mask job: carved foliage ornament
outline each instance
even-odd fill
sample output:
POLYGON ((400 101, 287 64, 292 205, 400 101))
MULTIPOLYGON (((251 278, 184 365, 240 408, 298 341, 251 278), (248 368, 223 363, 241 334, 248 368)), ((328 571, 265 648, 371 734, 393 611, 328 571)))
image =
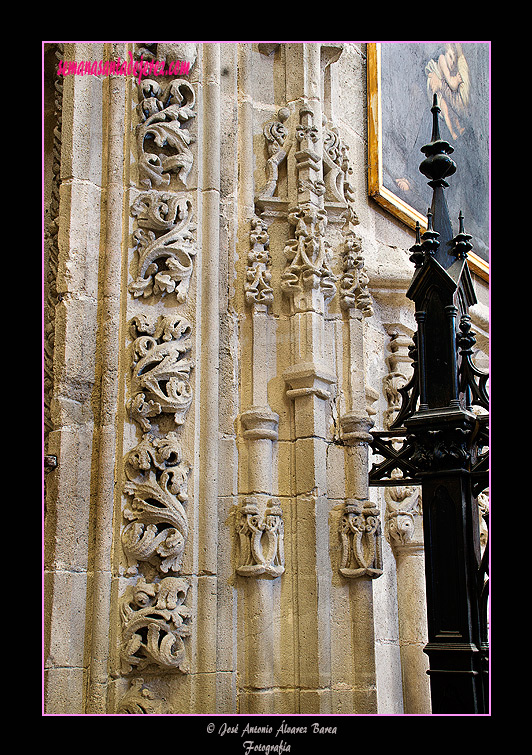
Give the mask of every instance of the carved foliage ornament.
POLYGON ((190 374, 194 364, 187 356, 191 349, 192 326, 188 320, 178 315, 170 316, 160 316, 155 324, 151 324, 146 315, 138 315, 131 321, 130 330, 133 337, 137 336, 133 344, 133 361, 132 398, 130 402, 130 411, 133 418, 146 433, 150 428, 150 419, 164 413, 173 414, 176 425, 182 425, 192 401, 192 389, 190 383, 190 374))
POLYGON ((305 291, 316 289, 322 292, 325 300, 331 299, 336 294, 335 277, 330 268, 331 249, 325 238, 325 230, 327 223, 327 215, 325 211, 314 206, 310 202, 296 208, 289 213, 288 220, 295 228, 295 238, 290 240, 285 247, 285 254, 288 264, 281 277, 281 287, 284 292, 295 295, 305 291))
POLYGON ((159 714, 164 712, 164 702, 158 698, 145 686, 143 677, 139 677, 131 681, 131 685, 127 693, 121 700, 117 710, 117 714, 159 714))
POLYGON ((128 558, 130 572, 136 573, 138 561, 146 561, 159 568, 161 572, 179 571, 188 532, 188 523, 185 508, 188 498, 187 486, 191 467, 181 459, 181 451, 175 433, 170 433, 164 438, 158 439, 147 433, 141 442, 128 456, 126 467, 127 480, 123 491, 133 499, 123 513, 130 524, 125 527, 122 536, 123 547, 128 558))
POLYGON ((151 191, 141 194, 131 207, 131 214, 137 218, 138 227, 134 232, 133 237, 138 255, 136 278, 127 288, 136 297, 147 297, 154 294, 163 296, 175 292, 178 304, 186 300, 195 257, 197 252, 194 233, 196 225, 192 223, 193 210, 191 201, 182 195, 165 192, 151 191))
POLYGON ((252 217, 250 239, 252 247, 248 255, 248 265, 246 273, 246 281, 244 287, 246 303, 251 304, 261 304, 268 305, 273 302, 273 290, 270 285, 271 279, 270 265, 271 261, 268 249, 269 245, 269 237, 267 227, 263 220, 257 217, 252 217))
MULTIPOLYGON (((122 532, 122 543, 128 562, 128 574, 136 574, 139 562, 150 564, 160 574, 179 573, 188 534, 188 521, 186 511, 190 465, 184 462, 176 431, 169 431, 162 438, 146 431, 141 441, 127 456, 125 468, 127 480, 123 492, 132 499, 122 512, 128 523, 122 532)), ((191 324, 180 315, 160 316, 153 323, 146 315, 137 315, 130 323, 131 336, 136 337, 132 347, 133 365, 131 414, 144 431, 151 430, 151 419, 170 413, 178 426, 183 423, 192 399, 192 391, 189 380, 192 364, 186 356, 191 348, 191 324)), ((122 656, 127 672, 153 664, 164 670, 187 671, 183 638, 189 635, 190 610, 183 605, 189 586, 187 581, 165 576, 160 582, 147 583, 142 576, 136 585, 128 588, 121 602, 121 613, 123 629, 122 656)))
MULTIPOLYGON (((121 659, 126 673, 153 666, 160 671, 189 671, 184 640, 190 633, 191 611, 185 604, 190 583, 179 575, 188 534, 187 503, 190 466, 183 458, 176 430, 183 425, 192 401, 191 370, 192 324, 178 312, 153 318, 141 312, 130 321, 132 375, 129 413, 142 431, 142 440, 126 456, 124 493, 129 500, 123 511, 125 525, 122 534, 123 549, 127 559, 127 576, 136 575, 143 570, 136 583, 128 586, 120 602, 122 629, 121 659), (168 430, 167 417, 172 418, 177 428, 168 430)), ((189 146, 194 139, 183 125, 194 116, 195 93, 187 81, 177 79, 164 86, 147 78, 139 85, 141 122, 136 129, 140 183, 146 190, 136 198, 129 210, 138 223, 133 235, 137 254, 136 278, 128 287, 133 297, 143 300, 152 295, 174 294, 178 304, 186 302, 196 253, 191 201, 185 194, 161 190, 169 187, 172 175, 177 176, 178 188, 185 187, 194 160, 189 146)), ((155 712, 154 706, 144 704, 149 697, 138 683, 122 703, 125 712, 155 712)))
POLYGON ((361 254, 362 244, 360 237, 354 232, 354 227, 359 221, 351 207, 347 211, 347 217, 343 232, 344 240, 342 267, 343 271, 340 283, 340 306, 345 310, 352 308, 359 310, 367 318, 373 314, 373 307, 368 288, 369 280, 364 265, 364 259, 361 254))
POLYGON ((189 82, 183 79, 175 79, 165 87, 153 79, 146 79, 141 82, 139 89, 141 98, 138 109, 141 122, 137 127, 137 140, 139 167, 139 176, 141 185, 148 189, 168 186, 170 182, 170 174, 176 174, 182 185, 186 187, 187 179, 193 164, 193 155, 189 147, 195 138, 181 125, 196 116, 193 110, 195 103, 195 93, 189 82))
POLYGON ((123 627, 122 659, 126 668, 126 673, 133 669, 140 670, 153 663, 162 670, 178 670, 184 672, 188 671, 186 652, 183 639, 190 634, 189 621, 191 617, 191 611, 184 603, 190 585, 186 579, 175 577, 166 577, 158 583, 147 583, 141 577, 136 585, 128 587, 121 601, 121 611, 123 627))
POLYGON ((240 548, 239 559, 240 565, 237 569, 237 573, 243 576, 257 576, 262 574, 274 578, 281 575, 284 571, 284 526, 281 507, 278 500, 274 498, 270 500, 264 516, 260 516, 258 502, 254 496, 246 498, 242 507, 240 526, 238 531, 240 548))

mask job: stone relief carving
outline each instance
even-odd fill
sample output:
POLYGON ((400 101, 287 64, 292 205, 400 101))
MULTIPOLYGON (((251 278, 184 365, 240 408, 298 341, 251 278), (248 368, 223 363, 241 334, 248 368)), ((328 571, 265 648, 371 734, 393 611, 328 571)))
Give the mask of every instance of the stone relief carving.
MULTIPOLYGON (((264 135, 268 151, 267 182, 256 195, 256 207, 266 214, 277 216, 282 212, 281 205, 273 206, 274 199, 286 208, 285 216, 294 232, 284 247, 286 264, 281 276, 280 288, 290 300, 292 314, 314 311, 323 315, 325 306, 335 296, 337 279, 332 270, 333 250, 326 236, 328 222, 343 222, 342 274, 339 285, 341 307, 345 312, 356 311, 359 318, 373 315, 372 301, 368 289, 369 280, 364 267, 361 239, 354 230, 359 221, 353 207, 354 193, 349 181, 350 167, 347 146, 340 137, 338 129, 323 116, 319 122, 311 104, 302 102, 297 113, 287 108, 280 109, 278 119, 265 124, 264 135), (288 176, 288 188, 295 186, 295 195, 278 198, 274 196, 279 189, 279 168, 284 162, 296 172, 294 176, 288 176), (288 161, 293 150, 293 164, 288 161)), ((340 530, 343 552, 340 569, 344 576, 355 577, 364 575, 379 576, 382 570, 379 512, 368 500, 353 500, 345 508, 340 530)), ((344 443, 361 447, 354 454, 367 454, 367 441, 371 436, 363 429, 372 424, 362 407, 351 407, 341 419, 344 443)), ((318 371, 311 365, 305 365, 305 387, 294 387, 294 374, 299 374, 299 365, 293 365, 284 373, 288 397, 293 398, 310 391, 327 400, 331 392, 322 390, 322 381, 318 381, 318 371)), ((249 503, 244 511, 240 535, 251 565, 255 568, 261 557, 251 555, 251 536, 261 520, 255 503, 249 503)), ((255 281, 255 269, 248 269, 248 281, 255 281)), ((310 354, 314 345, 308 344, 307 348, 310 354)), ((248 302, 254 301, 250 290, 248 302)), ((335 381, 331 375, 327 382, 335 381)))
POLYGON ((164 701, 156 697, 154 693, 147 688, 142 677, 131 680, 129 689, 120 702, 117 709, 117 714, 160 714, 165 712, 164 707, 164 701))
POLYGON ((261 199, 273 197, 278 188, 279 168, 281 164, 285 161, 293 143, 293 138, 284 125, 290 114, 289 108, 281 108, 278 112, 278 120, 268 122, 264 127, 263 132, 266 142, 268 157, 266 165, 267 180, 265 184, 258 193, 258 198, 261 199))
MULTIPOLYGON (((127 564, 125 575, 137 581, 128 585, 120 601, 122 632, 120 654, 125 674, 146 668, 186 673, 189 668, 184 640, 190 635, 192 611, 184 604, 191 584, 180 573, 189 530, 186 508, 191 465, 184 459, 178 434, 184 423, 193 399, 192 370, 193 325, 187 318, 175 310, 169 315, 152 315, 150 297, 173 294, 177 305, 187 302, 196 253, 192 201, 185 191, 169 191, 172 175, 176 176, 177 188, 186 187, 194 155, 189 147, 195 140, 183 125, 194 116, 195 93, 188 81, 176 79, 164 85, 147 78, 139 84, 140 100, 138 107, 141 122, 136 130, 138 154, 139 182, 146 190, 137 195, 129 209, 138 224, 133 234, 136 256, 136 276, 128 289, 134 300, 138 300, 137 313, 129 322, 131 371, 129 414, 142 432, 142 439, 125 457, 125 471, 122 542, 127 564)), ((155 712, 152 706, 143 706, 145 699, 138 681, 121 704, 129 712, 155 712)), ((156 50, 157 54, 174 55, 175 51, 156 50)))
POLYGON ((195 137, 182 125, 194 117, 195 95, 193 87, 185 79, 175 79, 165 86, 153 79, 144 79, 139 86, 140 102, 137 108, 141 119, 136 132, 138 155, 139 181, 141 185, 147 189, 170 186, 170 174, 176 174, 182 186, 186 187, 188 178, 193 162, 193 153, 189 148, 195 137))
POLYGON ((380 533, 380 523, 379 510, 369 500, 361 501, 352 499, 346 503, 340 526, 340 533, 342 548, 340 571, 346 577, 356 577, 365 576, 376 577, 382 575, 382 555, 380 533))
POLYGON ((340 306, 345 310, 352 308, 359 310, 367 318, 373 314, 373 304, 368 288, 369 280, 364 265, 364 259, 361 254, 362 244, 360 237, 355 232, 354 227, 359 221, 353 209, 349 206, 346 215, 346 220, 343 231, 344 239, 344 245, 342 259, 342 267, 343 271, 340 283, 340 306))
POLYGON ((190 382, 190 374, 194 365, 190 358, 192 326, 188 320, 178 315, 170 316, 160 316, 153 325, 145 315, 138 315, 130 322, 130 331, 133 337, 137 336, 133 344, 133 372, 130 407, 131 416, 146 433, 150 428, 150 419, 164 413, 172 414, 176 425, 182 425, 192 401, 192 390, 190 382))
POLYGON ((354 192, 349 182, 348 178, 352 171, 349 163, 348 152, 349 148, 343 141, 339 135, 338 129, 324 117, 323 164, 324 186, 326 190, 326 199, 341 203, 351 203, 354 199, 354 192))
POLYGON ((136 278, 128 285, 128 290, 136 297, 175 293, 178 304, 186 300, 193 267, 193 261, 197 252, 194 233, 196 227, 192 220, 193 214, 192 203, 188 197, 167 192, 151 191, 140 195, 131 207, 131 214, 136 217, 138 226, 133 235, 135 246, 138 256, 136 278))
POLYGON ((248 254, 248 265, 246 273, 246 281, 244 285, 245 299, 248 304, 261 304, 268 305, 273 302, 273 290, 270 285, 271 279, 270 265, 271 261, 268 249, 269 245, 269 238, 267 226, 263 220, 255 216, 251 220, 250 240, 253 247, 248 254))
POLYGON ((383 381, 384 394, 387 400, 387 408, 384 413, 383 422, 385 430, 391 428, 399 413, 402 403, 402 394, 401 389, 405 387, 409 381, 412 373, 412 362, 411 353, 413 344, 412 339, 412 333, 399 323, 387 325, 387 331, 390 336, 388 347, 389 354, 386 359, 389 370, 383 381))
MULTIPOLYGON (((387 400, 387 407, 384 412, 383 423, 385 429, 390 429, 397 417, 402 405, 402 391, 409 382, 412 371, 412 332, 400 323, 393 323, 386 326, 390 338, 386 360, 389 370, 383 381, 384 394, 387 400)), ((416 486, 398 485, 384 488, 384 497, 386 502, 384 531, 389 543, 395 547, 402 546, 419 541, 422 531, 420 518, 422 514, 421 489, 416 486)), ((402 473, 397 469, 391 475, 400 479, 402 473)))
POLYGON ((121 656, 124 664, 124 672, 128 673, 133 669, 139 671, 151 665, 155 665, 161 670, 178 670, 182 672, 188 672, 188 663, 183 638, 189 636, 191 611, 184 603, 190 585, 186 579, 174 577, 166 577, 159 582, 148 583, 141 577, 135 586, 128 586, 121 600, 120 607, 123 629, 121 656))
MULTIPOLYGON (((295 238, 289 240, 284 251, 287 261, 287 265, 281 277, 281 287, 284 292, 292 296, 295 307, 301 306, 298 302, 303 301, 305 292, 316 290, 322 293, 325 301, 329 300, 336 294, 335 277, 330 266, 332 250, 325 238, 325 230, 327 222, 327 216, 325 211, 309 203, 305 203, 290 212, 287 219, 295 229, 294 233, 295 238)), ((304 303, 303 308, 308 308, 304 303)))
POLYGON ((282 517, 282 510, 278 499, 274 498, 269 500, 265 513, 262 517, 259 512, 259 503, 257 497, 250 496, 245 499, 241 509, 241 518, 238 530, 239 540, 239 565, 236 572, 243 576, 257 576, 263 574, 273 578, 281 575, 284 571, 284 525, 282 517))
POLYGON ((385 515, 385 533, 388 540, 392 545, 404 545, 413 541, 415 534, 415 518, 422 514, 419 488, 412 486, 398 486, 385 487, 386 510, 385 515))
POLYGON ((122 532, 123 548, 128 557, 129 573, 136 573, 138 561, 147 561, 164 573, 170 571, 179 572, 188 532, 188 522, 185 507, 188 500, 188 479, 191 469, 190 465, 183 461, 180 447, 175 433, 170 433, 160 440, 147 432, 139 444, 128 455, 126 466, 127 481, 123 491, 132 498, 130 505, 123 510, 124 517, 130 522, 122 532))

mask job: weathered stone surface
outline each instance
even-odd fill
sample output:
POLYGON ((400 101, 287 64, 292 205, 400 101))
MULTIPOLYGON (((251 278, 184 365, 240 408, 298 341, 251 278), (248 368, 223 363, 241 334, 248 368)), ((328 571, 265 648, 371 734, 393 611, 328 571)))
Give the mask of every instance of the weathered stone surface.
MULTIPOLYGON (((424 623, 422 508, 415 492, 397 487, 388 493, 368 488, 369 430, 389 426, 398 409, 398 390, 409 375, 408 341, 415 329, 411 304, 404 295, 414 269, 408 258, 412 232, 367 198, 366 47, 364 43, 81 43, 46 48, 45 194, 46 216, 46 454, 56 459, 46 472, 45 557, 46 714, 172 714, 241 713, 362 714, 427 712, 429 699, 422 651, 424 623), (67 60, 176 61, 190 61, 189 74, 173 76, 66 75, 55 89, 56 54, 67 60)), ((479 302, 472 314, 482 358, 488 347, 487 287, 478 279, 479 302)))

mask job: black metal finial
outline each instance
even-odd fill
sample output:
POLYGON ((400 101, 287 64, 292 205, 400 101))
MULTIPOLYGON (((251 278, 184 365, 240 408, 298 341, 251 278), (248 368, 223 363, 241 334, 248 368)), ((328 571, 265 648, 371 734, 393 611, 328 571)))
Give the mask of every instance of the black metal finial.
POLYGON ((433 214, 431 208, 428 208, 427 213, 427 229, 423 234, 421 247, 424 256, 436 256, 436 254, 440 245, 439 237, 439 233, 433 229, 433 214))
POLYGON ((450 254, 449 247, 453 238, 453 232, 446 201, 444 190, 449 185, 445 179, 455 173, 456 165, 449 155, 455 150, 448 142, 441 138, 439 126, 439 115, 441 111, 435 93, 431 110, 432 114, 432 132, 431 141, 420 149, 426 156, 419 166, 419 171, 429 179, 428 183, 433 189, 433 196, 431 208, 433 223, 433 228, 439 235, 439 249, 431 253, 435 256, 438 262, 446 269, 455 261, 454 255, 450 254))
POLYGON ((473 238, 471 235, 466 233, 464 229, 464 217, 462 212, 460 209, 459 216, 459 231, 452 241, 451 253, 459 260, 463 260, 467 258, 467 254, 473 247, 469 240, 473 238))
POLYGON ((414 263, 416 269, 422 265, 424 254, 423 248, 421 243, 420 230, 420 226, 419 221, 416 221, 416 225, 415 229, 416 235, 415 244, 410 248, 411 256, 409 257, 410 261, 414 263))
POLYGON ((447 187, 448 183, 444 179, 453 174, 456 170, 456 164, 448 155, 454 153, 454 148, 446 141, 441 138, 439 127, 439 114, 441 110, 437 103, 437 95, 435 94, 433 100, 433 105, 431 109, 433 116, 432 134, 430 143, 421 147, 421 151, 427 156, 419 166, 421 172, 430 179, 429 185, 435 188, 439 186, 447 187))

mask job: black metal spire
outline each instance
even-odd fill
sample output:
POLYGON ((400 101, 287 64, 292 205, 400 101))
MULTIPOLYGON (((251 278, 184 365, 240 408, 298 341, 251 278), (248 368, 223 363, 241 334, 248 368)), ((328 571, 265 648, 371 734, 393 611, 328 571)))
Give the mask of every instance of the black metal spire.
POLYGON ((473 247, 469 240, 473 239, 471 235, 466 233, 464 229, 464 217, 462 212, 460 209, 459 218, 459 232, 453 240, 452 254, 454 255, 456 259, 462 260, 467 259, 467 254, 473 247))
POLYGON ((455 150, 450 144, 441 138, 439 128, 439 115, 441 111, 437 101, 437 95, 434 94, 432 110, 433 121, 431 141, 420 149, 426 156, 419 167, 420 172, 431 180, 427 184, 433 188, 433 195, 431 209, 433 230, 438 234, 439 245, 434 254, 436 260, 441 264, 444 269, 448 269, 456 259, 455 255, 451 253, 450 245, 453 239, 453 232, 446 200, 444 190, 449 185, 445 179, 455 173, 457 164, 448 156, 455 150))

